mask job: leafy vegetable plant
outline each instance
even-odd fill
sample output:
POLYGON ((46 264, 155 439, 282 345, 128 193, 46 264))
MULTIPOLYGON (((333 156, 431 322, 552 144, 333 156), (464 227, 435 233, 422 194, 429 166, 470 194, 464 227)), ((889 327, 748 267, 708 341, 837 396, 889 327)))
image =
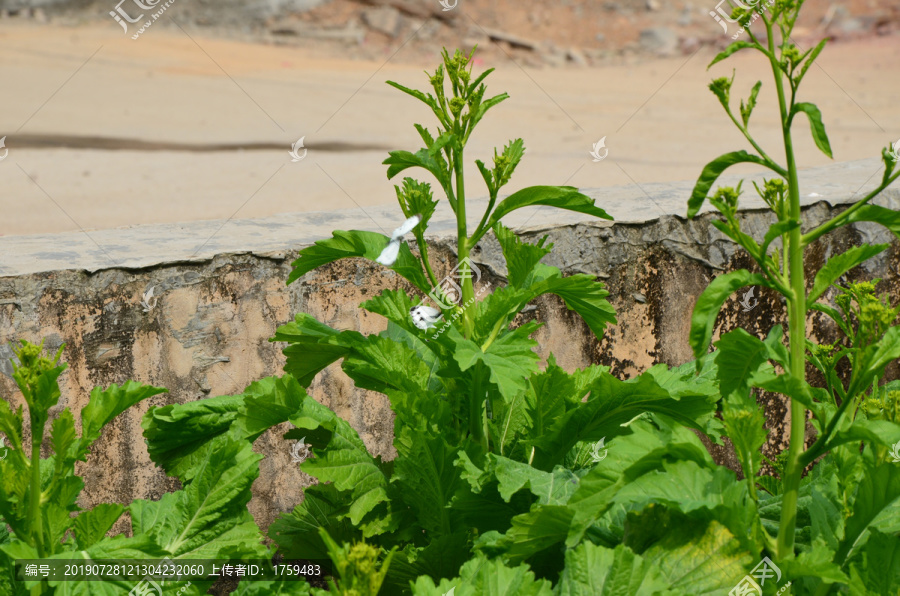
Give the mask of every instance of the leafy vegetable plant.
POLYGON ((539 262, 553 249, 544 237, 536 245, 522 241, 500 221, 514 209, 541 204, 609 218, 591 199, 570 187, 538 186, 499 196, 523 157, 524 142, 515 139, 494 155, 492 168, 476 160, 489 200, 471 228, 462 166, 466 142, 487 110, 506 98, 505 94, 485 99, 484 74, 473 75, 471 55, 443 53, 443 62, 429 78, 433 94, 391 85, 427 104, 439 122, 436 132, 416 125, 425 147, 416 152, 393 151, 385 162, 391 178, 410 168, 423 168, 436 180, 457 219, 456 268, 444 279, 438 277, 423 237, 437 206, 430 183, 408 178, 395 188, 404 220, 390 236, 365 231, 342 231, 301 251, 288 281, 293 283, 318 267, 343 258, 361 258, 389 267, 408 282, 399 289, 385 290, 361 306, 387 320, 386 330, 376 335, 336 330, 301 312, 272 339, 286 343, 286 376, 258 381, 242 394, 150 411, 144 423, 154 460, 175 469, 226 436, 253 439, 267 428, 287 420, 295 427, 284 437, 303 441, 311 454, 300 467, 320 482, 306 490, 303 503, 271 524, 270 535, 286 558, 317 559, 332 557, 341 575, 333 587, 380 586, 381 593, 488 593, 527 585, 543 594, 546 590, 590 591, 602 575, 612 590, 629 592, 646 572, 648 588, 670 584, 688 594, 701 587, 722 588, 742 573, 750 557, 734 539, 744 521, 736 518, 727 526, 707 518, 698 521, 649 515, 630 523, 640 529, 638 543, 622 539, 627 515, 657 501, 676 498, 671 488, 651 490, 656 476, 697 484, 690 498, 704 500, 704 482, 724 482, 735 473, 717 467, 691 428, 717 437, 715 367, 705 358, 699 379, 693 364, 673 370, 661 364, 632 380, 619 381, 598 365, 567 373, 550 354, 543 368, 531 337, 540 324, 518 318, 524 307, 542 294, 555 294, 599 337, 615 319, 604 286, 588 274, 564 277, 558 269, 539 262), (372 457, 353 427, 305 393, 320 371, 338 360, 358 387, 387 395, 394 413, 395 460, 372 457), (499 241, 508 271, 506 282, 477 300, 475 284, 485 284, 469 255, 488 231, 499 241), (728 558, 712 575, 706 545, 723 548, 728 558), (633 564, 636 576, 618 576, 613 566, 633 564), (669 548, 684 550, 676 565, 665 564, 669 548), (372 546, 380 550, 380 567, 368 558, 372 546), (616 457, 600 458, 601 444, 616 452, 616 457), (410 232, 416 237, 416 253, 403 239, 410 232), (642 488, 623 492, 630 482, 643 479, 642 488))
MULTIPOLYGON (((900 236, 900 213, 872 204, 872 200, 900 176, 895 155, 883 150, 884 171, 877 187, 827 222, 814 227, 803 225, 793 134, 795 117, 807 117, 816 146, 830 158, 833 154, 818 107, 799 100, 799 87, 827 42, 803 52, 790 40, 803 0, 775 0, 770 12, 757 11, 766 32, 762 38, 747 29, 749 40, 736 41, 714 59, 711 66, 744 49, 756 51, 771 64, 786 162, 779 163, 756 142, 748 127, 763 83, 757 82, 736 115, 731 100, 734 77, 715 79, 709 87, 755 152, 737 151, 718 157, 704 168, 689 200, 689 217, 697 215, 707 198, 724 218, 713 225, 749 252, 759 271, 741 270, 717 277, 698 299, 692 318, 691 343, 696 357, 706 355, 719 311, 732 292, 746 286, 763 286, 779 294, 786 304, 789 330, 784 342, 781 327, 774 328, 767 339, 760 340, 739 329, 726 334, 716 343, 726 430, 733 442, 746 477, 754 484, 761 462, 759 451, 765 438, 762 415, 751 396, 753 388, 784 394, 790 401, 790 444, 778 479, 759 479, 768 496, 753 494, 754 501, 765 519, 759 543, 780 561, 790 561, 797 555, 814 559, 820 567, 820 582, 809 581, 807 587, 826 594, 834 584, 850 584, 858 593, 896 593, 900 586, 896 573, 887 580, 891 590, 878 592, 873 564, 889 554, 878 550, 890 543, 897 549, 896 524, 883 519, 899 512, 900 467, 884 460, 885 449, 900 442, 900 428, 893 404, 897 394, 879 383, 887 365, 900 357, 900 328, 893 326, 898 312, 886 299, 875 297, 873 284, 838 286, 834 305, 821 301, 848 271, 886 250, 889 244, 858 246, 831 257, 808 284, 803 251, 826 234, 856 222, 876 222, 900 236), (737 163, 756 163, 778 176, 754 188, 777 217, 761 244, 742 230, 737 212, 742 188, 721 188, 707 197, 720 174, 737 163), (835 345, 818 345, 807 339, 807 324, 811 311, 831 319, 843 338, 835 345), (808 365, 817 369, 825 379, 824 387, 811 386, 807 374, 808 365), (847 565, 853 555, 870 565, 868 573, 847 565), (808 413, 817 435, 811 445, 805 444, 808 413), (804 481, 803 471, 816 466, 804 481)), ((750 13, 737 7, 732 16, 743 21, 750 13)))
MULTIPOLYGON (((233 440, 222 444, 219 450, 196 458, 180 477, 184 488, 154 501, 136 500, 128 506, 104 503, 83 511, 76 503, 85 483, 75 473, 75 463, 86 460, 103 427, 128 408, 166 390, 131 382, 93 391, 88 405, 80 411, 81 433, 76 432, 74 417, 68 408, 63 408, 51 424, 49 445, 52 455, 41 458, 50 410, 56 407, 61 395, 58 380, 67 365, 59 363, 62 347, 52 360, 43 354, 42 347, 22 341, 13 375, 27 406, 30 423, 30 446, 25 443, 23 408, 13 411, 6 400, 0 400, 0 430, 8 439, 7 452, 0 464, 0 593, 6 595, 33 594, 52 595, 125 595, 135 588, 136 581, 81 582, 63 581, 59 577, 16 582, 13 562, 18 559, 165 559, 261 558, 268 552, 261 544, 262 536, 245 506, 250 498, 250 486, 258 474, 258 459, 246 443, 233 440), (130 516, 131 535, 105 536, 126 510, 130 516)), ((165 593, 203 594, 213 581, 196 581, 187 586, 168 586, 165 593)))

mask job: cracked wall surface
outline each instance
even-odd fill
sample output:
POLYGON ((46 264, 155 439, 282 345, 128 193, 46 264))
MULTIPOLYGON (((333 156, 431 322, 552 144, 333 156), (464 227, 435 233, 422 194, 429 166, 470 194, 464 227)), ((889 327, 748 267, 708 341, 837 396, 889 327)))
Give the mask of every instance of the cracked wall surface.
MULTIPOLYGON (((59 407, 83 408, 93 387, 133 380, 169 389, 122 414, 105 429, 87 462, 78 464, 87 486, 80 505, 158 498, 178 485, 150 462, 141 433, 140 420, 149 407, 238 393, 255 380, 282 372, 281 345, 269 342, 277 327, 304 311, 333 327, 375 334, 387 325, 381 317, 359 310, 358 304, 384 289, 411 288, 402 278, 376 264, 359 259, 345 260, 315 270, 290 286, 284 285, 300 245, 278 251, 252 252, 238 250, 192 261, 175 260, 142 266, 38 271, 0 277, 0 392, 15 407, 22 399, 10 375, 11 344, 19 339, 44 342, 52 352, 65 342, 64 359, 70 367, 61 377, 62 395, 59 407), (154 294, 146 305, 140 303, 151 286, 154 294)), ((608 364, 615 375, 628 379, 660 361, 674 366, 692 360, 687 340, 692 309, 697 296, 717 274, 741 268, 754 268, 752 261, 714 228, 709 213, 690 221, 670 214, 635 223, 590 221, 526 227, 519 232, 530 243, 547 234, 556 249, 543 261, 568 273, 593 273, 606 283, 619 320, 599 342, 584 323, 553 295, 539 298, 517 321, 536 320, 544 324, 535 335, 543 359, 552 352, 561 366, 569 370, 592 363, 608 364)), ((392 414, 385 396, 357 389, 335 364, 316 378, 309 393, 352 423, 373 455, 392 457, 392 414)), ((264 433, 254 448, 265 455, 249 508, 264 529, 280 513, 294 507, 311 481, 291 461, 292 442, 282 438, 289 424, 264 433)), ((810 276, 831 256, 859 243, 894 242, 888 250, 847 275, 849 279, 881 279, 879 290, 900 298, 900 245, 881 227, 861 223, 819 240, 807 253, 810 276)), ((758 305, 746 311, 738 294, 727 301, 718 320, 717 334, 739 326, 762 336, 775 324, 787 325, 781 298, 770 290, 757 288, 758 305)), ((506 272, 497 241, 486 237, 471 255, 485 273, 482 282, 502 286, 506 272)), ((762 396, 771 431, 766 449, 771 455, 783 449, 789 413, 779 397, 762 396)), ((451 269, 454 240, 444 233, 428 238, 439 276, 451 269)), ((760 239, 773 216, 753 209, 742 212, 745 230, 760 239)), ((804 209, 806 225, 820 223, 843 208, 819 202, 804 209)), ((829 326, 813 316, 809 332, 826 341, 834 332, 829 326)), ((728 447, 710 447, 718 461, 736 466, 728 447)), ((889 192, 880 203, 900 210, 900 192, 889 192)), ((888 371, 893 378, 900 375, 896 362, 888 371)))

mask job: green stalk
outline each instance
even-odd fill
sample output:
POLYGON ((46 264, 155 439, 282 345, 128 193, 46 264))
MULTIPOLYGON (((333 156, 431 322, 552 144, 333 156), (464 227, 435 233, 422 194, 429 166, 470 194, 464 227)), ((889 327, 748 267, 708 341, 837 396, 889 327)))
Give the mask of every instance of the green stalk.
POLYGON ((32 521, 32 536, 35 548, 40 558, 47 556, 43 542, 43 523, 42 512, 40 507, 41 495, 40 451, 43 438, 43 428, 36 428, 33 424, 32 429, 31 479, 30 488, 30 517, 32 521))
MULTIPOLYGON (((791 422, 789 452, 785 472, 781 519, 777 541, 777 558, 784 559, 793 555, 794 539, 798 494, 803 467, 800 460, 804 447, 806 411, 804 405, 791 398, 791 422)), ((790 232, 788 240, 791 294, 788 298, 789 322, 790 375, 801 382, 805 381, 806 296, 802 236, 798 226, 790 232)), ((790 130, 792 122, 791 111, 794 106, 787 107, 782 75, 776 56, 771 24, 767 22, 769 57, 774 76, 781 115, 785 152, 787 164, 791 219, 799 221, 801 216, 797 167, 790 130)))
MULTIPOLYGON (((471 272, 468 262, 470 248, 467 232, 465 196, 463 164, 463 151, 461 146, 456 155, 454 166, 456 178, 457 210, 458 246, 459 274, 462 279, 462 305, 470 304, 470 300, 474 298, 474 288, 471 276, 471 272)), ((472 336, 474 329, 474 311, 465 307, 463 312, 464 334, 467 339, 472 336)))

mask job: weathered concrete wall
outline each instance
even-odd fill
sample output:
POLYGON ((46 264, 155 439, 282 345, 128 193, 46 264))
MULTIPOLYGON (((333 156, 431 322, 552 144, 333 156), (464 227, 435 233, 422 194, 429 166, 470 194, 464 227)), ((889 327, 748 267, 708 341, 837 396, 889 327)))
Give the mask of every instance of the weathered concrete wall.
MULTIPOLYGON (((386 288, 408 287, 395 273, 363 260, 345 260, 315 271, 291 286, 284 285, 298 249, 339 229, 391 230, 398 222, 396 206, 376 209, 289 215, 263 220, 143 227, 76 234, 0 238, 0 371, 9 373, 10 344, 21 338, 45 342, 52 351, 65 342, 64 360, 71 366, 63 375, 60 407, 83 408, 92 387, 130 379, 170 389, 120 416, 106 431, 79 472, 88 484, 82 505, 157 497, 177 485, 149 462, 139 423, 148 407, 237 393, 251 382, 279 372, 284 361, 279 345, 268 342, 276 328, 303 310, 333 327, 371 333, 384 329, 384 320, 359 310, 357 304, 386 288), (158 301, 148 313, 140 306, 141 297, 151 286, 158 301)), ((545 261, 569 274, 584 272, 600 276, 608 286, 620 320, 599 343, 556 297, 539 298, 536 309, 522 316, 546 323, 536 334, 542 358, 552 352, 567 370, 594 362, 611 365, 614 373, 628 378, 660 361, 675 365, 692 359, 687 339, 693 302, 711 279, 722 272, 751 266, 751 261, 713 227, 708 213, 692 221, 681 219, 690 183, 586 191, 617 218, 614 223, 546 209, 513 214, 508 224, 532 241, 547 233, 557 248, 545 261)), ((316 379, 310 393, 353 424, 373 454, 392 456, 392 419, 387 400, 381 395, 356 389, 335 365, 316 379)), ((290 443, 283 439, 284 427, 262 436, 255 448, 266 455, 250 509, 262 527, 296 504, 309 480, 291 462, 290 443)), ((805 221, 812 226, 836 213, 879 165, 869 160, 811 172, 804 176, 805 221)), ((763 290, 757 308, 745 313, 734 298, 727 303, 720 318, 721 330, 740 326, 759 333, 786 319, 779 296, 763 290)), ((825 238, 808 250, 811 272, 832 255, 860 242, 891 242, 888 232, 866 223, 825 238)), ((900 245, 896 244, 850 276, 882 279, 883 290, 900 296, 900 245)), ((444 202, 431 225, 432 254, 442 275, 450 266, 453 222, 444 202)), ((472 254, 492 284, 502 283, 505 272, 498 244, 489 238, 472 254)), ((778 451, 789 416, 781 400, 764 400, 773 431, 768 449, 778 451)), ((772 218, 747 196, 745 230, 760 238, 772 218)), ((17 406, 21 398, 11 378, 0 374, 0 395, 17 406)), ((891 189, 878 203, 900 210, 900 192, 891 189)), ((720 461, 730 462, 727 450, 713 449, 720 461)), ((827 337, 828 327, 813 330, 827 337)))

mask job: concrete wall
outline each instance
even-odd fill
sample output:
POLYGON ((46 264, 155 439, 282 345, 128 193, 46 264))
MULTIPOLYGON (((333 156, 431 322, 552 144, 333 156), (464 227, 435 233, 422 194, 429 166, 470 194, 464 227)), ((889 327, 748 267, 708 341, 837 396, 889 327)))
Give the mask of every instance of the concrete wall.
MULTIPOLYGON (((259 220, 147 226, 73 234, 0 237, 0 373, 0 395, 17 406, 22 400, 9 374, 10 345, 20 338, 45 342, 52 351, 65 342, 61 407, 83 408, 92 387, 130 379, 170 389, 125 413, 106 429, 88 462, 79 466, 87 485, 82 505, 156 497, 177 485, 149 462, 139 423, 148 407, 238 393, 253 380, 279 373, 284 360, 279 345, 267 342, 277 328, 302 310, 337 328, 372 333, 385 328, 382 318, 358 310, 357 304, 385 288, 408 287, 395 273, 362 260, 345 260, 315 271, 290 286, 284 285, 297 250, 337 229, 392 230, 401 220, 397 206, 369 209, 287 215, 259 220), (141 297, 151 286, 158 300, 148 313, 140 306, 141 297)), ((555 296, 539 299, 535 310, 522 316, 546 323, 536 335, 543 358, 552 352, 567 370, 594 362, 611 365, 614 373, 627 378, 658 362, 678 365, 691 359, 687 338, 693 302, 713 277, 725 271, 751 266, 751 261, 712 226, 709 213, 689 222, 682 218, 690 182, 585 190, 617 219, 612 223, 545 208, 514 212, 507 223, 532 242, 547 233, 557 248, 545 261, 570 274, 583 272, 601 276, 609 288, 620 322, 598 343, 555 296)), ((392 456, 392 417, 385 397, 356 389, 335 365, 316 378, 311 395, 351 422, 373 454, 392 456)), ((262 527, 296 504, 310 481, 291 462, 290 443, 280 438, 287 428, 278 428, 261 437, 255 448, 266 455, 250 509, 262 527)), ((803 178, 806 223, 813 225, 835 214, 878 169, 878 162, 864 160, 807 172, 803 178)), ((786 318, 779 296, 763 290, 757 308, 745 313, 735 297, 726 304, 719 322, 723 330, 739 325, 762 333, 786 318)), ((893 241, 882 227, 864 224, 824 238, 807 252, 811 273, 832 255, 858 243, 893 241)), ((860 278, 883 278, 883 290, 900 296, 900 245, 896 244, 851 275, 860 278)), ((445 272, 452 264, 454 220, 443 201, 430 229, 433 257, 445 272)), ((502 283, 505 270, 496 241, 488 239, 472 254, 491 283, 502 283)), ((789 415, 781 399, 763 399, 772 427, 768 451, 780 450, 789 415)), ((744 216, 745 230, 760 238, 772 217, 747 195, 744 216)), ((878 203, 900 209, 900 191, 892 188, 878 203)), ((734 463, 725 449, 713 449, 719 461, 734 463)), ((828 336, 828 328, 815 326, 814 333, 828 336)), ((480 201, 473 201, 469 212, 479 213, 480 201)))

